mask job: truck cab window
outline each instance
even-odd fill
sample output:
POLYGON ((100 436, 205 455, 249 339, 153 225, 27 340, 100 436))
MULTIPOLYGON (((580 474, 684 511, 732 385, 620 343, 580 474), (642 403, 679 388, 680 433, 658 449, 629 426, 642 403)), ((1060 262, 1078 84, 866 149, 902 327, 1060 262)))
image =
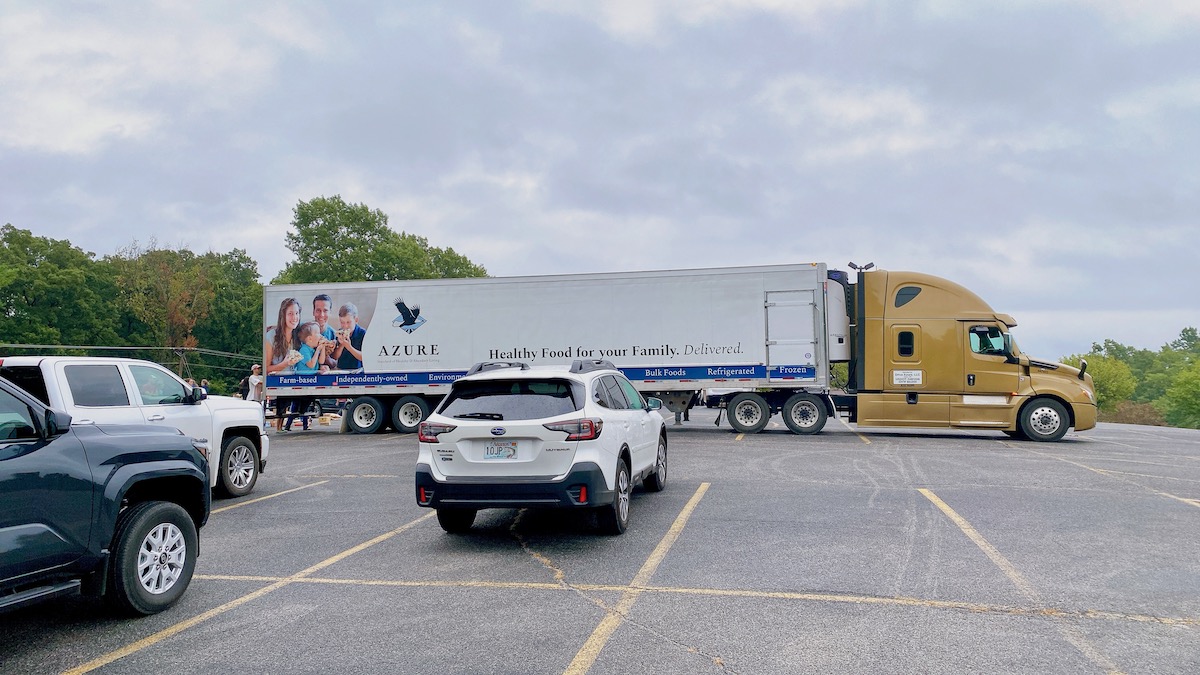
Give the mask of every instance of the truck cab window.
POLYGON ((986 326, 980 325, 970 328, 970 344, 973 352, 979 354, 1001 355, 1005 353, 1004 346, 1003 334, 997 326, 986 326))
POLYGON ((153 405, 174 404, 183 402, 186 394, 185 385, 161 371, 154 368, 143 366, 132 366, 131 370, 141 398, 142 405, 153 405))
POLYGON ((77 406, 98 407, 128 406, 130 403, 125 386, 117 366, 113 365, 69 365, 64 368, 64 375, 74 402, 77 406))
POLYGON ((898 308, 903 306, 917 297, 921 291, 921 287, 911 286, 906 286, 897 291, 895 299, 895 307, 898 308))
POLYGON ((897 347, 898 355, 902 357, 912 357, 915 352, 915 348, 914 333, 910 331, 901 331, 897 337, 897 347))

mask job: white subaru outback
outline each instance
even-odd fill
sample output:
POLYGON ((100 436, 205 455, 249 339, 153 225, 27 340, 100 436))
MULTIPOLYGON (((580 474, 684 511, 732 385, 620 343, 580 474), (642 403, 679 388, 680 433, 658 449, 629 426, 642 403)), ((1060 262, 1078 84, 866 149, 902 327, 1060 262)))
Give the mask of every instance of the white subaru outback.
POLYGON ((419 451, 415 478, 417 504, 436 509, 439 522, 447 532, 460 533, 469 530, 479 509, 541 507, 596 509, 601 528, 611 534, 622 534, 628 525, 631 487, 640 480, 649 491, 662 491, 667 478, 667 438, 659 399, 645 399, 611 363, 602 360, 576 361, 570 366, 532 366, 519 362, 486 362, 474 365, 466 376, 456 381, 436 410, 419 427, 419 451))

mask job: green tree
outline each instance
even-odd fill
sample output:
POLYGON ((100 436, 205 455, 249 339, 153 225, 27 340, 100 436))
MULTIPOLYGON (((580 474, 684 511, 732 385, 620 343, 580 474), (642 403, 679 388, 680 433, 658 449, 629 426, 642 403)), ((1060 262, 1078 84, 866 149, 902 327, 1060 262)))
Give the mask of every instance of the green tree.
POLYGON ((1120 403, 1127 400, 1137 386, 1137 381, 1128 365, 1123 361, 1098 354, 1089 354, 1085 356, 1073 355, 1065 358, 1063 363, 1076 367, 1081 366, 1081 360, 1086 358, 1088 365, 1088 373, 1092 376, 1095 386, 1098 409, 1104 412, 1115 412, 1120 403))
POLYGON ((1162 399, 1162 406, 1168 423, 1174 426, 1193 428, 1200 428, 1200 363, 1193 363, 1176 376, 1162 399))
POLYGON ((424 237, 389 229, 387 215, 377 209, 372 210, 364 204, 348 204, 338 195, 299 202, 295 208, 291 231, 286 234, 286 244, 296 257, 275 278, 272 283, 317 283, 457 277, 486 277, 486 270, 450 249, 432 248, 424 237))
POLYGON ((114 308, 115 286, 107 270, 94 259, 94 255, 71 245, 68 241, 33 236, 31 232, 6 224, 0 230, 0 335, 4 342, 25 344, 84 345, 120 345, 114 308))

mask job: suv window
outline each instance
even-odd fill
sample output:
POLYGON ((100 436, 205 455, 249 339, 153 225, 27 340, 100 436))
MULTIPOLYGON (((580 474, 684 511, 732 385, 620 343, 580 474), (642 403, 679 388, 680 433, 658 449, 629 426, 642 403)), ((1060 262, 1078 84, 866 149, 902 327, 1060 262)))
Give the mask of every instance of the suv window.
POLYGON ((90 365, 67 365, 64 369, 64 374, 75 404, 79 406, 102 407, 127 406, 131 404, 117 365, 90 365))
POLYGON ((450 418, 510 420, 535 419, 560 415, 577 411, 582 408, 583 397, 576 384, 567 380, 556 379, 538 380, 523 379, 515 380, 456 381, 438 413, 450 418))
POLYGON ((623 391, 631 409, 641 410, 646 407, 645 401, 641 395, 625 377, 614 377, 614 378, 623 391))
POLYGON ((598 387, 604 387, 611 409, 628 409, 629 406, 625 396, 620 386, 612 375, 606 375, 600 378, 598 387))

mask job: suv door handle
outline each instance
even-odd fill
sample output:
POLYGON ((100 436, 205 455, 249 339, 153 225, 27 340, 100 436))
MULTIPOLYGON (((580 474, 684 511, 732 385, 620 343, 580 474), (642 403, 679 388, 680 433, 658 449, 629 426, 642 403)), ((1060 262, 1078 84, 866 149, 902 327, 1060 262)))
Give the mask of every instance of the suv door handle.
POLYGON ((161 421, 165 420, 165 416, 161 414, 155 414, 146 418, 150 421, 161 421))

